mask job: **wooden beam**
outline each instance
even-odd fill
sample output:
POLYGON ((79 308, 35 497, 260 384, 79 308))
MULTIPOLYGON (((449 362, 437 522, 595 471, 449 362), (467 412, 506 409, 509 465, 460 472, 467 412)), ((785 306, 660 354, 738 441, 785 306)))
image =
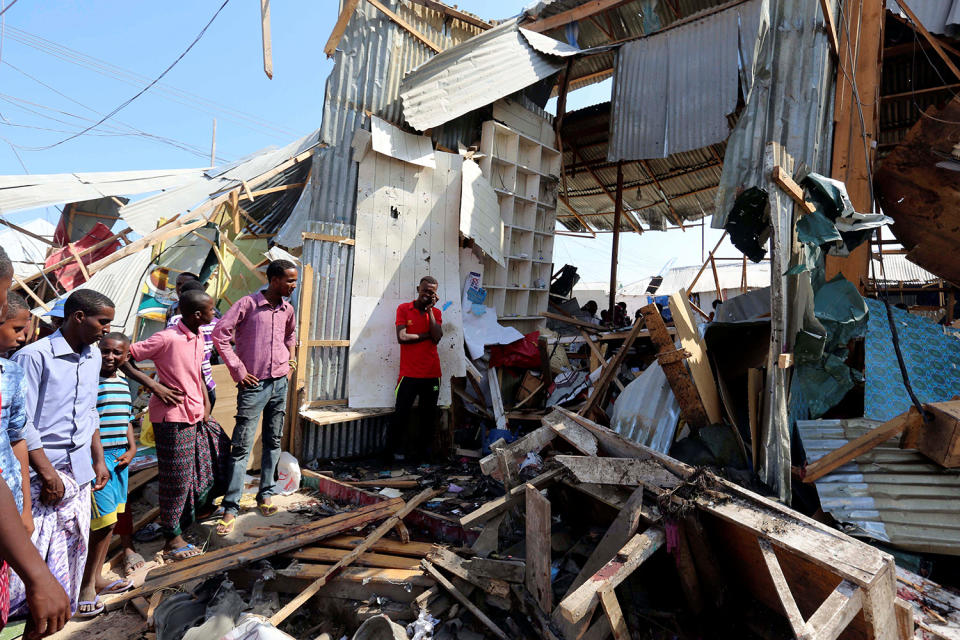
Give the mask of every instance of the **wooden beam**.
POLYGON ((425 558, 421 564, 428 574, 431 576, 452 595, 500 640, 508 640, 508 636, 488 617, 462 593, 425 558))
POLYGON ((808 483, 813 482, 828 474, 841 466, 910 428, 914 425, 919 426, 922 422, 922 418, 916 408, 911 407, 909 411, 899 415, 875 428, 863 435, 832 451, 807 466, 804 474, 803 481, 808 483))
MULTIPOLYGON (((314 272, 312 264, 303 264, 302 269, 298 309, 299 317, 297 336, 298 343, 295 357, 297 365, 293 375, 293 384, 289 393, 294 401, 293 406, 298 408, 301 403, 301 390, 306 379, 307 360, 309 348, 304 344, 310 333, 310 320, 313 308, 314 272)), ((302 435, 302 427, 294 414, 299 412, 288 411, 289 419, 287 425, 290 436, 290 447, 294 456, 299 457, 302 451, 301 441, 302 435)))
POLYGON ((636 319, 630 332, 623 344, 611 360, 604 364, 600 377, 594 385, 585 405, 578 413, 583 416, 588 416, 593 411, 604 407, 609 386, 612 380, 616 378, 623 362, 645 323, 643 318, 636 319))
POLYGON ((642 486, 656 493, 661 493, 665 490, 676 489, 683 481, 656 461, 630 458, 620 458, 585 456, 555 455, 554 460, 569 471, 579 482, 594 484, 609 484, 621 486, 642 486))
POLYGON ((51 240, 43 237, 28 230, 7 220, 0 215, 0 223, 18 232, 38 241, 55 248, 60 248, 57 244, 51 240))
POLYGON ((459 10, 455 7, 451 7, 443 3, 436 0, 410 0, 410 1, 447 16, 483 30, 489 30, 493 25, 477 17, 459 10))
POLYGON ((569 443, 582 454, 588 456, 598 456, 598 447, 597 438, 585 428, 559 412, 552 412, 541 419, 542 424, 549 427, 564 440, 569 443))
MULTIPOLYGON (((549 443, 556 437, 556 433, 548 426, 542 426, 502 448, 505 453, 514 459, 514 466, 517 459, 522 459, 530 452, 537 452, 549 443)), ((479 460, 480 471, 485 475, 489 475, 497 469, 497 462, 496 455, 492 453, 479 460)))
POLYGON ((639 566, 665 543, 665 533, 660 527, 652 527, 641 534, 637 534, 620 549, 615 556, 576 590, 562 601, 554 613, 555 618, 558 614, 565 620, 574 624, 580 623, 583 619, 594 612, 599 601, 599 591, 608 588, 614 588, 620 584, 639 566))
POLYGON ((485 592, 496 597, 508 598, 510 593, 510 585, 502 579, 476 576, 472 574, 469 569, 470 563, 451 551, 443 547, 435 546, 426 557, 430 562, 463 580, 478 587, 485 592))
POLYGON ((311 232, 302 232, 301 236, 305 239, 334 242, 347 245, 355 245, 355 239, 345 236, 330 235, 326 234, 311 232))
POLYGON ((525 582, 527 588, 543 611, 548 612, 552 611, 551 560, 551 504, 531 483, 524 484, 526 513, 525 540, 525 561, 526 565, 525 582))
POLYGON ((549 17, 522 24, 523 28, 540 33, 563 26, 567 24, 588 18, 625 4, 632 0, 591 0, 574 8, 556 14, 549 17))
POLYGON ((609 319, 612 322, 614 318, 615 305, 615 301, 617 290, 617 277, 619 253, 619 239, 621 228, 621 221, 623 213, 623 186, 624 180, 622 163, 618 162, 617 167, 617 178, 615 195, 614 199, 615 207, 613 222, 613 230, 612 245, 610 267, 610 286, 608 304, 609 319))
POLYGON ((327 581, 355 560, 375 543, 392 530, 398 522, 408 515, 421 504, 444 491, 430 488, 421 492, 403 506, 367 536, 363 543, 357 546, 323 574, 270 618, 271 625, 277 626, 305 603, 325 585, 327 581))
POLYGON ((898 0, 898 4, 916 28, 927 41, 934 49, 946 65, 955 76, 960 80, 960 70, 952 60, 947 55, 942 45, 925 27, 905 1, 901 2, 898 0))
POLYGON ((800 208, 801 213, 814 213, 816 210, 815 206, 805 200, 803 190, 798 183, 796 183, 790 175, 779 166, 775 166, 772 172, 772 179, 780 188, 784 190, 787 194, 800 208))
MULTIPOLYGON (((247 258, 237 246, 224 235, 222 239, 224 246, 256 277, 264 284, 268 283, 266 276, 247 258)), ((305 264, 305 268, 310 266, 305 264)))
POLYGON ((775 553, 772 545, 768 539, 758 538, 758 542, 762 556, 785 614, 795 636, 799 638, 804 638, 808 628, 804 619, 797 605, 775 553))
MULTIPOLYGON (((75 260, 74 255, 61 260, 54 264, 44 268, 36 273, 23 278, 19 282, 15 282, 11 289, 14 290, 18 287, 30 282, 63 267, 75 260)), ((81 250, 78 255, 83 257, 117 241, 132 229, 128 228, 123 231, 99 242, 91 247, 81 250)))
POLYGON ((825 21, 827 33, 831 46, 832 51, 835 57, 839 57, 840 53, 840 48, 837 34, 836 25, 831 5, 831 0, 820 0, 820 5, 825 21))
POLYGON ((411 25, 398 15, 392 11, 378 0, 366 0, 371 4, 378 9, 391 20, 429 48, 438 53, 443 50, 418 31, 411 25))
POLYGON ((265 73, 270 80, 273 76, 272 51, 270 20, 270 0, 260 0, 261 8, 261 22, 262 38, 263 60, 263 66, 265 73))
POLYGON ((684 288, 684 291, 691 291, 696 284, 709 263, 711 259, 719 248, 721 244, 726 237, 728 231, 724 230, 724 231, 714 248, 710 252, 707 259, 706 259, 694 278, 688 286, 684 288))
MULTIPOLYGON (((518 504, 524 497, 524 485, 514 488, 507 494, 486 503, 472 512, 461 517, 460 522, 461 526, 466 527, 481 523, 491 519, 495 516, 505 512, 518 504)), ((538 488, 542 487, 558 479, 563 473, 562 469, 556 468, 543 473, 528 482, 538 488)))
POLYGON ((50 312, 51 307, 48 303, 44 302, 33 290, 26 286, 25 282, 18 276, 15 273, 11 276, 14 281, 32 300, 46 311, 50 312))
POLYGON ((599 591, 600 600, 604 613, 607 617, 614 640, 630 640, 631 638, 620 606, 613 589, 609 587, 605 587, 599 591))
POLYGON ((229 210, 230 210, 233 223, 234 231, 235 236, 239 234, 243 225, 241 224, 239 210, 239 189, 236 189, 230 192, 229 201, 229 210))
POLYGON ((246 187, 246 183, 243 183, 245 192, 243 197, 251 201, 253 201, 255 197, 283 191, 305 188, 306 182, 300 182, 298 183, 291 183, 254 191, 250 191, 249 187, 246 187))
POLYGON ((324 52, 328 58, 333 56, 344 34, 350 20, 358 5, 361 0, 344 0, 343 8, 339 15, 332 31, 324 48, 324 52))
MULTIPOLYGON (((836 640, 863 607, 863 590, 845 579, 833 591, 807 622, 807 626, 811 633, 810 637, 816 640, 836 640)), ((893 630, 888 628, 880 631, 894 638, 893 630)), ((879 633, 873 637, 881 637, 879 633)))

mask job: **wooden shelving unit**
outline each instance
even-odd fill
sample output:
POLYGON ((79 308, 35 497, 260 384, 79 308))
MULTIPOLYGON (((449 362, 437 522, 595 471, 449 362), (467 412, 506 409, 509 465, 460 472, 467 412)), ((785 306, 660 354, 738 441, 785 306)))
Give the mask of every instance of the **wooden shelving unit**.
POLYGON ((560 171, 560 155, 557 150, 496 121, 486 121, 482 126, 480 167, 496 191, 504 224, 503 249, 506 265, 502 266, 487 257, 484 262, 484 287, 488 292, 487 304, 496 309, 501 322, 512 324, 524 332, 534 329, 542 320, 541 313, 547 310, 549 281, 553 272, 553 253, 556 218, 557 188, 560 171))

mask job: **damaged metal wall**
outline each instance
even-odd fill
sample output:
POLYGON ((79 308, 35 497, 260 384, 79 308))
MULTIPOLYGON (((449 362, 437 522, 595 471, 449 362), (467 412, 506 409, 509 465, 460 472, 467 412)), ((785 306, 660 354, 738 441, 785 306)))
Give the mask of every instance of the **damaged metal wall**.
POLYGON ((371 417, 349 422, 323 425, 319 425, 303 419, 303 438, 300 458, 306 461, 318 459, 334 459, 365 456, 377 452, 385 441, 387 429, 391 419, 391 415, 371 417))
MULTIPOLYGON (((835 77, 836 71, 818 3, 801 0, 762 0, 759 29, 752 68, 745 69, 744 78, 748 85, 746 104, 733 131, 728 139, 712 224, 713 228, 723 228, 736 195, 743 189, 764 185, 763 162, 765 144, 778 141, 799 167, 804 166, 824 175, 829 175, 835 77)), ((831 2, 835 16, 837 6, 831 2)))

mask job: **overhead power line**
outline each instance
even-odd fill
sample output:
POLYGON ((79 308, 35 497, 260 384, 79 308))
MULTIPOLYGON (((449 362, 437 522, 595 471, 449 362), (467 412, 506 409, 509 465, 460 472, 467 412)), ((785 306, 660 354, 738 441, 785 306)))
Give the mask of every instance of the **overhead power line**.
MULTIPOLYGON (((125 83, 140 86, 150 79, 145 76, 67 47, 16 27, 7 27, 7 37, 14 41, 59 59, 125 83)), ((271 123, 257 116, 214 101, 204 97, 164 83, 157 83, 153 88, 151 93, 206 113, 212 114, 223 120, 228 120, 254 130, 262 129, 294 137, 299 133, 271 123)))
POLYGON ((69 141, 81 136, 91 130, 102 124, 133 102, 161 80, 165 75, 171 71, 200 40, 214 21, 231 0, 224 0, 224 1, 200 32, 190 44, 161 74, 133 96, 118 106, 94 124, 77 133, 52 144, 38 147, 28 148, 31 150, 46 150, 54 148, 69 141))

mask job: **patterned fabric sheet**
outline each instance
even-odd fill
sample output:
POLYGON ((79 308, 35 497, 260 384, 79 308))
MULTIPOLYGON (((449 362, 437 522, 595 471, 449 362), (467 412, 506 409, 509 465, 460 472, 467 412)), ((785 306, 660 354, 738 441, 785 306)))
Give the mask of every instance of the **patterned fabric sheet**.
MULTIPOLYGON (((896 324, 901 349, 911 385, 921 403, 947 401, 960 394, 960 338, 944 333, 944 328, 923 317, 913 315, 904 310, 892 308, 893 318, 896 324)), ((864 417, 886 421, 908 410, 912 403, 903 382, 884 305, 878 300, 866 299, 870 312, 865 347, 865 384, 864 417)))

